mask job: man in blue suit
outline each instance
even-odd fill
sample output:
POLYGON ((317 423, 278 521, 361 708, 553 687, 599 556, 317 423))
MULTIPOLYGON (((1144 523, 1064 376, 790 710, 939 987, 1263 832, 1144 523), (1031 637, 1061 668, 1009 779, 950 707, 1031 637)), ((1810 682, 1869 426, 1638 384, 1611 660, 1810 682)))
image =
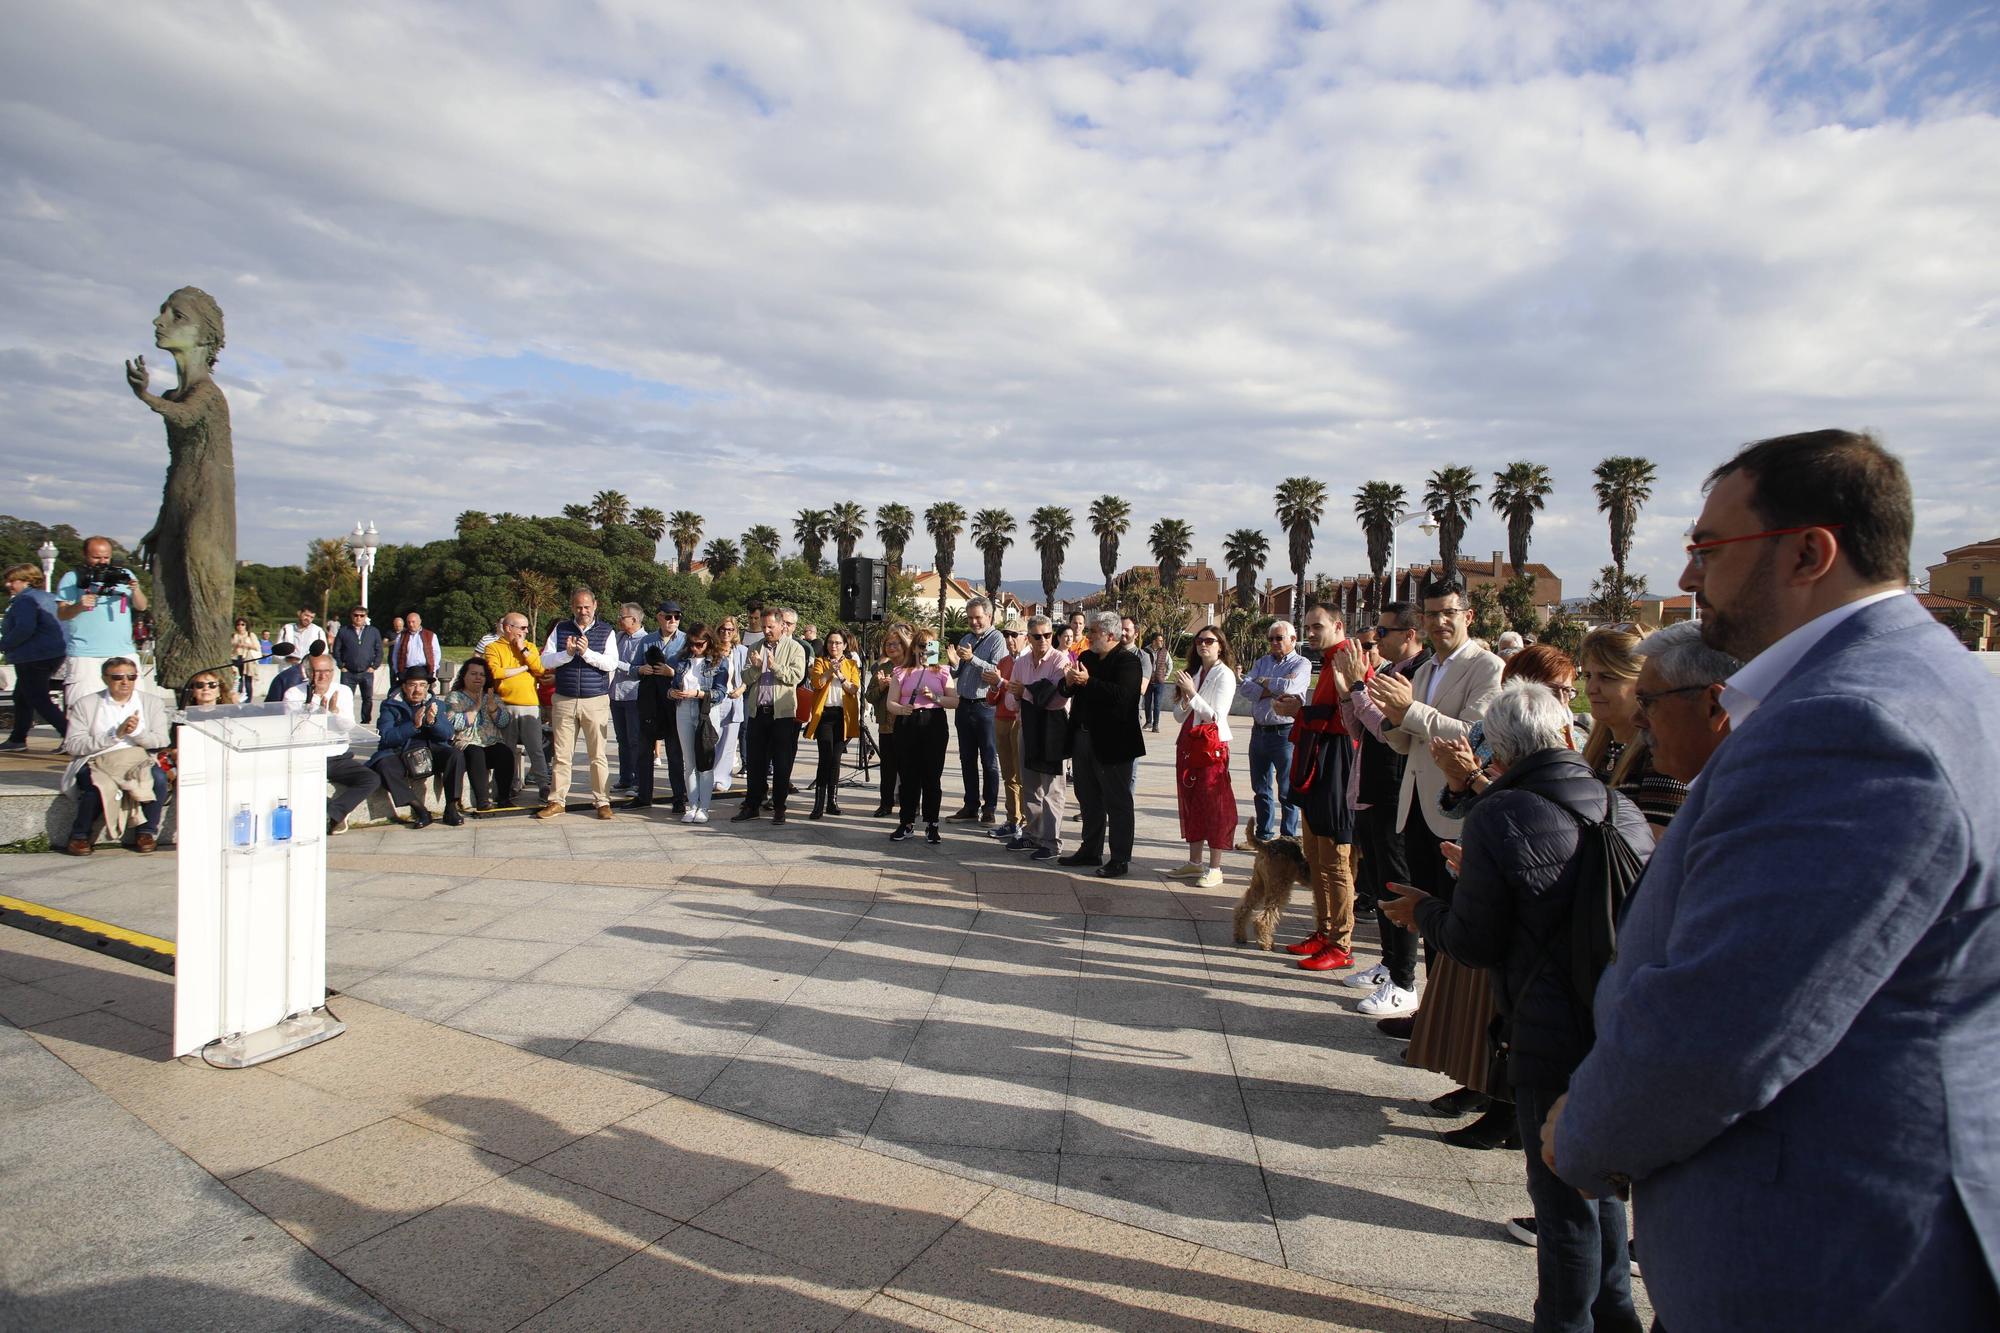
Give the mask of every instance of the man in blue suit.
POLYGON ((1706 642, 1747 662, 1721 695, 1733 729, 1700 776, 1634 894, 1596 999, 1597 1042, 1544 1126, 1544 1152, 1563 1179, 1593 1195, 1631 1181, 1649 1292, 1666 1330, 2000 1329, 2000 688, 1904 590, 1913 517, 1904 468, 1869 436, 1827 430, 1752 444, 1713 474, 1680 585, 1697 598, 1706 642))

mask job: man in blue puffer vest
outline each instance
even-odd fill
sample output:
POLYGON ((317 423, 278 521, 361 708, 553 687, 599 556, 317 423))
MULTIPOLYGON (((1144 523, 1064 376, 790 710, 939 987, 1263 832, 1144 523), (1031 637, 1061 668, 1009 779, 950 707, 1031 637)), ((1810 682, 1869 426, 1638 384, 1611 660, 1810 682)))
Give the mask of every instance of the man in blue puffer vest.
POLYGON ((535 815, 540 820, 563 815, 571 779, 575 743, 580 730, 589 756, 592 798, 597 819, 612 820, 609 789, 608 747, 611 731, 611 679, 622 667, 614 646, 612 626, 596 619, 597 601, 592 590, 580 586, 571 596, 572 616, 555 624, 542 650, 542 664, 555 673, 552 721, 554 753, 552 783, 548 801, 535 815))

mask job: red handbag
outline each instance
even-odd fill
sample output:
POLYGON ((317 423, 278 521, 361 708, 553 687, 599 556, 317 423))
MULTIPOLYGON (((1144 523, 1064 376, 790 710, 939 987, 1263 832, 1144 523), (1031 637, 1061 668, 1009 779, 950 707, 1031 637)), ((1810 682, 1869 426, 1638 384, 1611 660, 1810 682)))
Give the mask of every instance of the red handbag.
POLYGON ((1210 721, 1184 725, 1177 739, 1177 769, 1184 784, 1192 786, 1203 780, 1209 770, 1225 766, 1227 761, 1227 745, 1220 740, 1218 726, 1210 721))

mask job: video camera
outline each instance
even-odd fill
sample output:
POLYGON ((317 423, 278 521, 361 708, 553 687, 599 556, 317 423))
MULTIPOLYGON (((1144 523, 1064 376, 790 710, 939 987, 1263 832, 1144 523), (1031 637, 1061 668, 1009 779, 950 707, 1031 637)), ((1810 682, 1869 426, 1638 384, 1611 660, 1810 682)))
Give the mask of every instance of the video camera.
POLYGON ((130 570, 109 562, 99 564, 91 564, 80 567, 76 572, 78 593, 92 594, 101 598, 113 595, 135 584, 137 579, 130 570))

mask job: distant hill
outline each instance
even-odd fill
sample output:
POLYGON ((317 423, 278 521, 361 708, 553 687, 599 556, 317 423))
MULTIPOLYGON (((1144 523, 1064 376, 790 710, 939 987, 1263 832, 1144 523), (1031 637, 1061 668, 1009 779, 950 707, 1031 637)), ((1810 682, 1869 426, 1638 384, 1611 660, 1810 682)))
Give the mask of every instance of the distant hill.
MULTIPOLYGON (((1039 602, 1043 594, 1042 586, 1039 580, 1014 580, 1002 582, 1001 588, 1025 602, 1039 602)), ((1102 583, 1066 580, 1057 585, 1057 599, 1067 602, 1101 591, 1102 583)))

